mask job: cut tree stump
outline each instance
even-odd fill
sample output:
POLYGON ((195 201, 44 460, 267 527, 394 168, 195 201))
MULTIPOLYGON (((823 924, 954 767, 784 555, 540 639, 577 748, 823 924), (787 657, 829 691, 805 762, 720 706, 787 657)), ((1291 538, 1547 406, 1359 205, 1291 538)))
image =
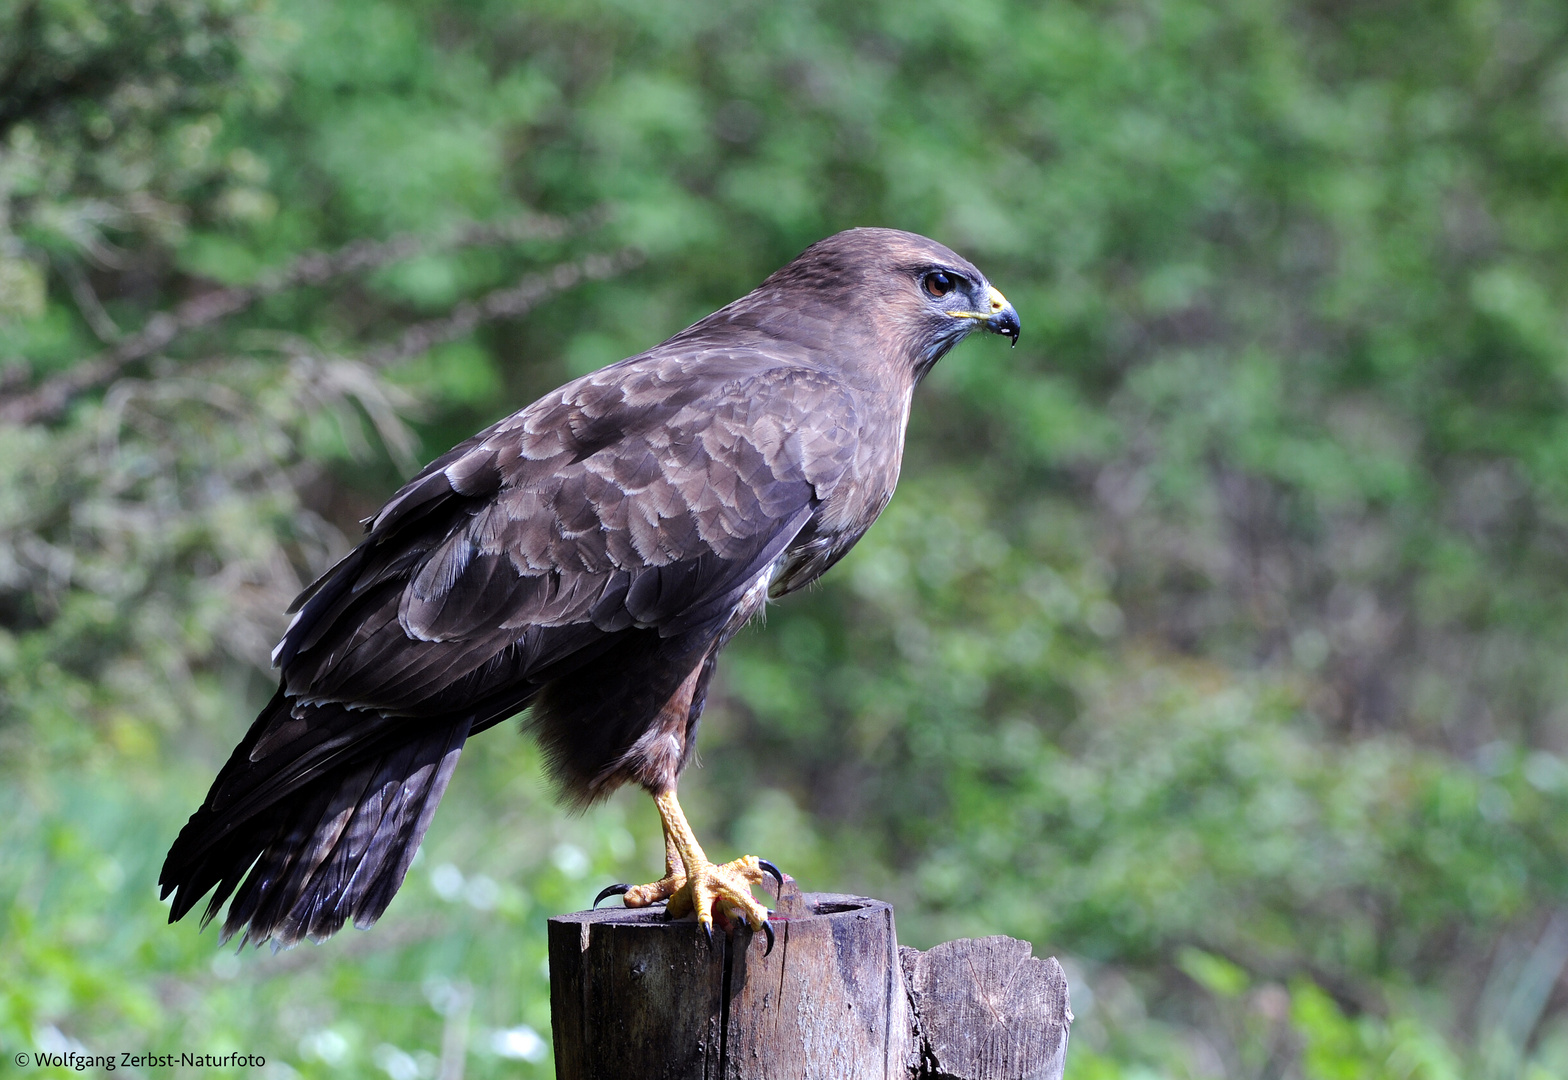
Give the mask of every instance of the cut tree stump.
POLYGON ((917 1024, 920 1077, 1023 1078, 1027 1080, 1057 1080, 1063 1076, 1071 1013, 1065 974, 1055 958, 1034 959, 1030 943, 1001 935, 979 939, 964 939, 940 944, 925 952, 906 947, 900 950, 903 974, 917 1024))
POLYGON ((549 919, 552 1020, 557 1080, 635 1077, 639 1080, 917 1080, 1061 1080, 1071 1017, 1065 976, 1055 958, 1034 959, 1029 943, 1003 937, 948 942, 926 952, 897 946, 892 906, 871 898, 834 894, 801 894, 787 878, 774 921, 776 948, 764 958, 765 938, 742 929, 729 938, 717 932, 710 947, 693 920, 666 922, 661 907, 581 912, 549 919))

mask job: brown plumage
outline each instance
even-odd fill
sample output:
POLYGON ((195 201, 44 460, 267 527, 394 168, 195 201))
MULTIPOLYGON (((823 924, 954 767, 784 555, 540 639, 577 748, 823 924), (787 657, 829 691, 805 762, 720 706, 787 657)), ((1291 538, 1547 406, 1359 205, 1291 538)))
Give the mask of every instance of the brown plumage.
MULTIPOLYGON (((567 384, 435 459, 369 520, 363 542, 297 599, 292 622, 274 655, 282 682, 170 850, 160 881, 176 921, 212 889, 203 924, 233 895, 222 933, 286 945, 375 921, 400 885, 467 738, 532 705, 529 721, 567 800, 583 805, 630 781, 669 795, 689 759, 717 653, 766 601, 812 582, 849 550, 885 507, 897 481, 912 390, 932 364, 976 325, 1017 338, 1017 315, 971 264, 930 239, 892 230, 857 229, 820 241, 747 295, 654 348, 567 384)), ((673 838, 670 878, 681 882, 673 838)))

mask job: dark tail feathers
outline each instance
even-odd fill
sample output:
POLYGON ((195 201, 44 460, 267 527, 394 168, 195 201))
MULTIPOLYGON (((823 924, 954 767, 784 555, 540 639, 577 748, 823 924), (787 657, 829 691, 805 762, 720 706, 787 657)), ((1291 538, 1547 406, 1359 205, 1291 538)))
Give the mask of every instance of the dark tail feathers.
POLYGON ((322 942, 349 921, 364 929, 379 919, 400 886, 450 778, 471 727, 470 718, 455 722, 425 721, 343 759, 322 761, 302 784, 283 784, 271 800, 265 792, 279 777, 256 778, 249 756, 268 715, 266 711, 220 775, 202 808, 193 815, 171 849, 160 876, 161 896, 175 895, 169 921, 181 919, 210 889, 214 890, 201 920, 204 928, 234 894, 222 931, 223 942, 243 930, 242 943, 271 941, 284 948, 306 938, 322 942), (243 790, 251 810, 240 822, 219 808, 233 808, 236 793, 243 790))

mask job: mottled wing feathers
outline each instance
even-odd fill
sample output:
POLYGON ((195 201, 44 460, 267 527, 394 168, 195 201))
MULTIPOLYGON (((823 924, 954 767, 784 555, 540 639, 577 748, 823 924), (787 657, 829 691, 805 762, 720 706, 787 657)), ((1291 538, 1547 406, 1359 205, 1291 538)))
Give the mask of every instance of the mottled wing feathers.
POLYGON ((717 619, 721 600, 741 590, 778 555, 851 468, 856 424, 852 400, 833 379, 809 369, 769 367, 754 357, 751 368, 714 385, 711 368, 656 357, 633 361, 577 381, 463 444, 405 486, 371 522, 368 540, 313 589, 279 650, 290 692, 305 701, 335 700, 418 713, 425 698, 508 650, 537 651, 530 666, 558 662, 563 645, 634 626, 687 633, 698 609, 717 619), (575 634, 540 633, 568 626, 575 634))

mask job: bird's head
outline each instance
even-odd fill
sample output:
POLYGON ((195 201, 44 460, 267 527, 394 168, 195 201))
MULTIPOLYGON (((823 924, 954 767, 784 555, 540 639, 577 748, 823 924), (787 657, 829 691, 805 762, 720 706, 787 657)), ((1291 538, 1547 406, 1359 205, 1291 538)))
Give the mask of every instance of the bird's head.
POLYGON ((951 259, 933 262, 928 267, 913 267, 920 288, 924 320, 939 339, 950 337, 956 342, 976 327, 1009 337, 1015 347, 1020 333, 1020 324, 1016 311, 999 290, 988 282, 972 265, 955 257, 951 259))
POLYGON ((913 233, 881 228, 856 228, 822 239, 768 278, 756 291, 717 315, 743 320, 774 335, 837 357, 846 368, 871 364, 884 374, 891 366, 919 379, 956 344, 977 328, 1006 336, 1016 345, 1021 326, 1015 309, 972 263, 935 241, 913 233))

